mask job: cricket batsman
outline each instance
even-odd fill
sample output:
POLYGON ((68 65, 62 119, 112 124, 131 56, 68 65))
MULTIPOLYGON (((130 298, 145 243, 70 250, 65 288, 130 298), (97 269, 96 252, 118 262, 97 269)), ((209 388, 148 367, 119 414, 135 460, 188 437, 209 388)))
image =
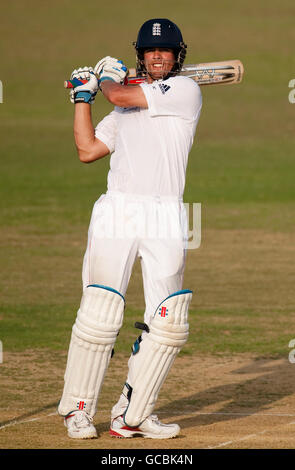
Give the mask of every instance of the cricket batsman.
POLYGON ((186 55, 186 47, 180 29, 171 20, 158 18, 146 21, 141 27, 135 44, 138 74, 147 78, 143 84, 132 86, 123 85, 128 71, 122 61, 108 56, 100 60, 94 68, 88 67, 75 69, 70 79, 89 79, 86 84, 76 86, 70 93, 71 102, 75 104, 74 121, 74 136, 78 154, 82 162, 91 163, 111 153, 106 192, 95 202, 90 222, 82 272, 83 290, 81 302, 72 330, 64 379, 64 387, 58 408, 59 415, 63 416, 69 437, 81 439, 98 437, 93 423, 99 395, 119 331, 122 325, 125 305, 125 296, 135 260, 139 257, 142 269, 145 305, 143 321, 135 324, 141 331, 133 346, 128 365, 128 373, 118 401, 112 408, 110 431, 111 436, 128 438, 140 435, 145 438, 164 439, 176 437, 180 430, 178 424, 162 424, 153 413, 159 392, 177 355, 187 340, 189 327, 188 312, 192 291, 182 287, 188 236, 186 213, 182 198, 184 190, 188 155, 192 146, 202 104, 200 89, 196 82, 179 74, 186 55), (94 129, 92 122, 91 107, 99 90, 115 107, 94 129))

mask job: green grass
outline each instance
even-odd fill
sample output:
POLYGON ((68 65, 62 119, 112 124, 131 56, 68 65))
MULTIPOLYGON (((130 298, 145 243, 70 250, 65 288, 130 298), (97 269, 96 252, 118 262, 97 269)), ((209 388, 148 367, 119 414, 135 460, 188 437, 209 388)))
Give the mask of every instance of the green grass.
POLYGON ((219 309, 210 311, 206 310, 199 310, 195 313, 197 320, 193 325, 193 329, 192 333, 193 341, 189 341, 188 346, 188 353, 208 353, 208 350, 214 354, 254 353, 260 356, 270 356, 277 357, 286 355, 286 349, 288 352, 288 344, 290 340, 289 321, 289 316, 283 314, 278 320, 278 313, 276 310, 267 313, 267 323, 265 320, 265 312, 259 312, 256 310, 240 310, 232 309, 232 311, 219 309))
MULTIPOLYGON (((258 312, 250 309, 242 311, 233 310, 199 309, 190 313, 190 335, 187 343, 180 354, 191 355, 201 353, 221 354, 252 353, 262 356, 268 356, 277 357, 285 355, 292 335, 289 330, 289 317, 292 312, 287 315, 282 312, 278 320, 278 314, 276 310, 267 313, 267 323, 265 319, 265 312, 258 312)), ((38 349, 64 350, 70 339, 70 329, 75 319, 75 312, 70 304, 47 304, 23 305, 19 304, 3 307, 1 311, 5 318, 1 322, 1 333, 6 351, 20 351, 38 349)), ((134 328, 134 322, 138 320, 140 313, 127 307, 125 314, 124 325, 116 342, 115 351, 130 353, 132 344, 141 332, 134 328)))
POLYGON ((234 143, 215 142, 198 146, 192 152, 188 170, 186 199, 193 201, 197 200, 210 203, 256 203, 281 203, 294 202, 295 198, 295 192, 293 176, 294 162, 294 141, 290 140, 286 142, 279 141, 247 143, 238 141, 234 143))
MULTIPOLYGON (((100 6, 89 0, 80 3, 75 0, 54 0, 48 4, 31 0, 24 2, 17 0, 6 5, 0 45, 0 72, 4 93, 0 109, 1 130, 0 177, 0 250, 1 262, 0 285, 1 304, 0 317, 0 337, 6 350, 23 350, 33 348, 66 349, 81 293, 81 263, 86 243, 87 229, 93 203, 106 188, 109 157, 90 165, 82 165, 77 159, 72 132, 73 108, 62 85, 75 66, 93 65, 104 55, 119 56, 130 66, 134 65, 133 41, 142 22, 151 17, 169 17, 179 24, 189 45, 187 63, 236 58, 243 60, 246 72, 242 85, 203 88, 203 109, 188 166, 185 202, 202 202, 203 249, 189 254, 188 283, 202 291, 192 307, 190 340, 183 353, 212 352, 216 354, 245 352, 288 355, 288 340, 294 335, 294 303, 290 299, 293 277, 288 265, 294 263, 294 211, 295 207, 294 106, 288 102, 288 83, 295 75, 293 18, 295 13, 294 0, 286 0, 278 6, 275 0, 263 0, 254 5, 232 0, 196 3, 192 1, 134 2, 130 0, 100 6), (220 246, 220 235, 225 231, 244 234, 235 258, 219 260, 223 253, 234 249, 231 241, 220 246), (251 280, 254 271, 258 283, 246 281, 245 272, 251 280), (250 308, 244 298, 245 288, 249 299, 253 299, 250 308), (284 293, 278 300, 273 296, 276 289, 284 293), (252 252, 257 236, 261 241, 252 252), (241 265, 234 270, 237 259, 241 265)), ((118 351, 128 351, 138 332, 132 324, 142 316, 143 300, 138 288, 140 275, 137 267, 129 291, 125 323, 118 339, 118 351)), ((112 109, 99 95, 93 108, 94 124, 112 109)))

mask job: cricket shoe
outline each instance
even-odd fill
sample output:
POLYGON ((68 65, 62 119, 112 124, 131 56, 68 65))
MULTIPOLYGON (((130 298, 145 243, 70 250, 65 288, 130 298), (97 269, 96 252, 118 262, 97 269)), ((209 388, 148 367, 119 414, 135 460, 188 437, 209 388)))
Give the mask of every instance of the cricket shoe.
POLYGON ((70 438, 83 439, 97 438, 97 431, 92 423, 93 419, 84 411, 80 411, 74 411, 68 414, 64 419, 64 424, 68 430, 68 435, 70 438))
POLYGON ((123 416, 119 416, 113 419, 111 423, 110 431, 110 435, 114 437, 123 438, 130 438, 140 436, 145 438, 160 439, 167 439, 176 437, 180 431, 180 427, 176 424, 164 424, 159 421, 156 415, 151 415, 143 421, 139 426, 135 427, 129 427, 124 423, 123 416))

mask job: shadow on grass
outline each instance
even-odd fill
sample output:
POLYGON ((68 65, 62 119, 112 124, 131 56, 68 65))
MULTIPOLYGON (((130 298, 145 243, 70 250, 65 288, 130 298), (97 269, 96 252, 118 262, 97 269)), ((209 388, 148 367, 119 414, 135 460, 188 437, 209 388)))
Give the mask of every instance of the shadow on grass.
MULTIPOLYGON (((248 366, 234 370, 230 373, 236 375, 251 374, 255 374, 256 377, 232 383, 216 386, 171 402, 157 408, 157 412, 162 418, 171 418, 171 410, 173 410, 173 416, 182 428, 207 425, 213 424, 218 422, 229 421, 261 413, 281 415, 279 411, 275 412, 271 411, 275 403, 287 397, 295 396, 295 366, 287 361, 282 364, 282 361, 278 361, 263 359, 259 360, 255 360, 248 366), (202 413, 203 409, 209 406, 214 407, 214 412, 202 413), (191 416, 177 420, 178 414, 182 416, 187 414, 191 416)), ((286 415, 295 417, 295 407, 290 407, 294 412, 286 415)))
MULTIPOLYGON (((254 360, 250 365, 233 370, 230 374, 237 376, 247 375, 247 379, 208 388, 204 391, 189 395, 159 407, 155 411, 161 420, 178 423, 182 429, 202 426, 244 418, 261 413, 280 416, 293 416, 293 414, 273 410, 275 403, 287 397, 295 396, 295 366, 286 361, 283 365, 281 360, 263 359, 254 360), (214 407, 215 411, 211 413, 206 411, 208 406, 214 407), (256 375, 249 379, 249 375, 256 375), (177 419, 177 415, 181 416, 181 419, 177 419), (186 418, 182 415, 190 415, 186 418)), ((99 435, 107 431, 111 422, 107 422, 97 423, 96 427, 99 435)))

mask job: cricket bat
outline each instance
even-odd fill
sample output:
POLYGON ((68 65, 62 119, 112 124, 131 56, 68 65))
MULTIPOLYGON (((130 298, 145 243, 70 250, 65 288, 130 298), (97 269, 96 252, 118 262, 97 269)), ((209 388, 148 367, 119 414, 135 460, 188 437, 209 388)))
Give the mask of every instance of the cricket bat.
MULTIPOLYGON (((232 60, 193 64, 184 65, 180 73, 181 76, 186 76, 196 81, 199 85, 234 84, 241 83, 244 72, 244 66, 240 60, 236 59, 237 60, 232 60)), ((135 68, 130 68, 124 83, 126 85, 137 85, 146 81, 146 77, 137 76, 135 68)), ((72 88, 87 83, 87 80, 74 79, 72 80, 67 80, 63 83, 65 88, 72 88)))

